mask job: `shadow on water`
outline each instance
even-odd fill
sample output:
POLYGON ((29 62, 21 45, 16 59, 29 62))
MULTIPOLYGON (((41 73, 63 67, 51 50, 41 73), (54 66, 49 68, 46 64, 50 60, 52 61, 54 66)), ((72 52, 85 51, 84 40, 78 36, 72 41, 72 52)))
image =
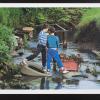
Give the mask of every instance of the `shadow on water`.
POLYGON ((55 89, 61 89, 63 87, 61 83, 57 83, 57 87, 56 85, 55 89))

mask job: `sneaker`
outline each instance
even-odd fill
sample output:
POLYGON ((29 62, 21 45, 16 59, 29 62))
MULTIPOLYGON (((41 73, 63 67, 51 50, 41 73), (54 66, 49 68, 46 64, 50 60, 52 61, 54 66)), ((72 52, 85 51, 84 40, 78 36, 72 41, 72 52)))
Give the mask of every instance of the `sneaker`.
POLYGON ((47 72, 48 76, 52 76, 52 73, 51 72, 47 72))
POLYGON ((62 68, 59 69, 60 72, 64 74, 70 72, 68 71, 62 67, 62 68))
POLYGON ((66 70, 63 70, 62 74, 63 73, 64 74, 70 72, 66 70))
POLYGON ((48 68, 47 73, 49 76, 52 76, 52 73, 48 68))
POLYGON ((27 64, 27 59, 23 59, 22 62, 23 64, 27 64))
POLYGON ((46 68, 42 67, 42 70, 45 72, 47 72, 46 68))

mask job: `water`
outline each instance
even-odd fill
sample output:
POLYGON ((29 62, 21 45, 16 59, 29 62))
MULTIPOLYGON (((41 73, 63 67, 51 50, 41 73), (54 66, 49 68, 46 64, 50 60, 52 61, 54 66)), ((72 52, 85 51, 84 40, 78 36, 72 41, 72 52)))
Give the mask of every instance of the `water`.
MULTIPOLYGON (((20 61, 21 63, 23 59, 32 54, 34 54, 29 50, 24 50, 24 55, 16 57, 13 58, 13 62, 16 64, 20 64, 20 61)), ((21 51, 21 50, 20 49, 20 51, 21 51)), ((23 53, 23 50, 22 51, 23 53)))
MULTIPOLYGON (((27 78, 23 81, 26 81, 29 85, 32 90, 39 89, 55 89, 53 90, 60 89, 100 89, 100 81, 99 83, 100 77, 98 73, 96 77, 92 72, 94 71, 94 69, 99 71, 100 70, 100 66, 96 64, 100 62, 99 60, 97 60, 95 55, 91 53, 82 53, 78 51, 78 45, 74 43, 70 42, 68 42, 68 46, 67 50, 64 50, 62 51, 61 47, 59 50, 59 53, 63 52, 65 53, 69 56, 74 54, 75 55, 80 54, 80 55, 82 58, 84 62, 80 64, 79 72, 74 72, 64 75, 66 77, 62 77, 62 75, 55 75, 54 73, 53 77, 40 77, 34 78, 33 76, 33 79, 27 78), (88 72, 87 74, 86 69, 89 68, 90 72, 90 73, 88 72), (74 76, 76 77, 73 77, 74 76)), ((22 60, 24 58, 32 54, 33 53, 29 50, 24 49, 26 50, 24 50, 24 55, 23 55, 19 57, 15 57, 13 60, 13 61, 15 64, 19 64, 22 60)), ((41 55, 39 53, 39 56, 33 60, 38 64, 41 64, 40 57, 41 59, 41 55)), ((35 48, 37 44, 37 43, 33 42, 35 43, 29 42, 30 49, 31 48, 35 48)))
POLYGON ((87 79, 81 80, 75 80, 72 82, 73 81, 69 82, 66 82, 68 81, 64 80, 61 82, 56 82, 52 81, 52 79, 51 78, 43 77, 44 78, 40 78, 30 81, 30 85, 32 90, 37 89, 54 89, 52 90, 61 89, 65 89, 63 90, 68 89, 100 89, 100 83, 98 82, 86 80, 87 79))

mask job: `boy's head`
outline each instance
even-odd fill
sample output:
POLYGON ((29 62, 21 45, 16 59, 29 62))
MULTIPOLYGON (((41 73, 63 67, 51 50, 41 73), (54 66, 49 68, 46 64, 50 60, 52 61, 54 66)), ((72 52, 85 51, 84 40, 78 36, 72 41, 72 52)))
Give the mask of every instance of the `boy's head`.
POLYGON ((49 35, 50 34, 55 33, 55 28, 51 26, 48 30, 49 35))
POLYGON ((42 27, 42 31, 43 29, 46 33, 48 31, 49 25, 48 24, 44 24, 42 27))

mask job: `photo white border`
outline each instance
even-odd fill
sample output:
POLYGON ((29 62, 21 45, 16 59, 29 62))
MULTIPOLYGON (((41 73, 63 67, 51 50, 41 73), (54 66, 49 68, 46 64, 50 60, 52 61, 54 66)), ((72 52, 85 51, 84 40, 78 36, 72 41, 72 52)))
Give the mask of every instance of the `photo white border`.
MULTIPOLYGON (((40 8, 40 7, 47 8, 58 7, 62 7, 71 8, 69 7, 74 8, 82 8, 80 7, 85 8, 92 8, 90 7, 95 8, 100 7, 100 4, 98 3, 0 3, 0 8, 9 8, 7 7, 12 8, 27 8, 25 7, 30 8, 37 8, 35 7, 40 8)), ((100 90, 98 89, 71 89, 57 90, 51 90, 53 89, 47 90, 41 90, 37 89, 39 90, 0 90, 0 94, 100 94, 100 90)))
POLYGON ((80 7, 100 7, 100 4, 98 3, 0 3, 0 8, 5 7, 5 8, 10 7, 10 8, 23 7, 30 7, 28 8, 33 7, 33 8, 38 7, 44 7, 42 8, 47 7, 45 8, 50 7, 48 8, 53 7, 77 7, 75 8, 80 7))
POLYGON ((81 89, 76 90, 78 89, 71 89, 57 90, 51 90, 53 89, 49 90, 41 90, 37 89, 39 90, 0 90, 0 94, 100 94, 100 90, 92 89, 86 90, 88 89, 79 90, 81 89))

